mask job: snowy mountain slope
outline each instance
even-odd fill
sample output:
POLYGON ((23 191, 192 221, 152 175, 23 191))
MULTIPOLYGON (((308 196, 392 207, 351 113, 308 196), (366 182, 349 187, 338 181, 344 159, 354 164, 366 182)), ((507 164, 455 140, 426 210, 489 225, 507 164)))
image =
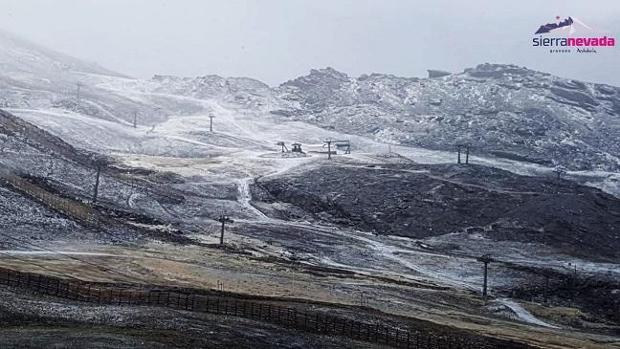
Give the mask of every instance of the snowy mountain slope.
POLYGON ((128 99, 103 89, 98 89, 94 85, 107 78, 122 79, 122 75, 103 68, 93 63, 87 63, 80 60, 37 45, 6 32, 0 31, 0 108, 21 108, 42 109, 57 108, 122 123, 131 123, 135 112, 155 118, 164 111, 155 108, 147 102, 128 99))
POLYGON ((43 47, 28 41, 8 32, 0 30, 0 70, 3 76, 7 76, 14 79, 23 81, 27 78, 44 82, 50 82, 49 78, 57 78, 61 75, 69 73, 82 73, 118 76, 122 75, 104 68, 94 63, 88 63, 72 57, 43 47))
POLYGON ((574 170, 596 170, 615 171, 619 168, 620 90, 616 87, 569 80, 515 66, 485 64, 459 73, 431 79, 405 78, 382 74, 364 75, 354 78, 330 68, 314 70, 308 75, 294 79, 274 88, 254 79, 244 78, 224 78, 214 75, 191 78, 158 75, 147 81, 127 78, 92 64, 84 63, 19 39, 7 33, 0 33, 0 106, 13 109, 62 110, 131 126, 135 117, 138 124, 151 127, 173 115, 206 115, 217 112, 206 101, 211 101, 232 112, 258 114, 274 113, 346 134, 357 134, 382 142, 452 151, 456 142, 471 142, 475 154, 507 158, 553 167, 560 164, 574 170), (77 82, 81 83, 79 101, 77 94, 77 82))
MULTIPOLYGON (((168 205, 172 208, 184 203, 184 197, 173 189, 159 185, 163 183, 171 183, 172 179, 164 173, 155 173, 122 168, 110 158, 94 153, 75 148, 61 139, 7 112, 0 110, 0 178, 1 186, 13 192, 13 196, 6 195, 6 199, 16 203, 16 197, 22 196, 24 202, 29 202, 22 207, 15 207, 14 212, 25 211, 20 221, 14 217, 10 224, 3 225, 0 230, 4 232, 12 232, 21 225, 30 225, 31 211, 41 212, 41 206, 45 206, 44 212, 57 211, 69 222, 73 218, 88 226, 89 230, 100 236, 112 231, 112 240, 116 240, 115 234, 128 231, 127 241, 136 237, 133 227, 127 227, 128 223, 113 217, 124 217, 130 220, 151 222, 170 217, 162 205, 168 205), (72 200, 79 204, 88 203, 104 220, 108 219, 108 224, 96 230, 92 229, 92 224, 66 214, 61 207, 55 206, 54 197, 72 200), (45 191, 52 194, 52 199, 42 200, 38 197, 34 197, 20 185, 20 181, 25 181, 36 188, 37 192, 45 191), (97 166, 101 166, 96 206, 93 201, 97 166), (18 178, 17 183, 11 178, 18 178)), ((50 227, 48 231, 39 233, 54 234, 55 230, 50 227)))
MULTIPOLYGON (((321 69, 272 89, 256 80, 241 78, 223 78, 213 75, 194 78, 159 76, 147 81, 110 79, 98 87, 158 104, 164 109, 174 103, 176 108, 193 101, 196 113, 215 113, 214 109, 199 101, 210 100, 231 111, 256 115, 268 112, 298 121, 309 122, 336 132, 365 136, 380 142, 452 151, 456 143, 470 143, 475 154, 490 157, 511 159, 552 168, 562 165, 574 170, 601 170, 614 172, 620 165, 618 154, 620 93, 617 87, 573 81, 514 66, 486 64, 461 73, 433 79, 403 78, 390 75, 374 74, 352 78, 331 68, 321 69)), ((180 107, 184 114, 192 109, 180 107)))
POLYGON ((569 80, 511 65, 483 64, 462 73, 431 79, 402 78, 383 74, 363 75, 356 79, 329 68, 311 71, 309 75, 286 82, 277 88, 278 96, 290 104, 275 113, 315 123, 324 127, 370 136, 379 140, 434 149, 454 149, 455 143, 471 143, 477 154, 486 154, 543 164, 547 166, 564 165, 572 169, 592 169, 617 170, 620 166, 620 89, 612 86, 569 80))
MULTIPOLYGON (((245 172, 261 175, 279 171, 268 168, 279 161, 267 161, 260 156, 277 150, 276 141, 301 142, 307 150, 323 151, 323 139, 351 139, 355 153, 387 152, 389 142, 394 150, 423 164, 454 161, 453 145, 456 141, 469 139, 475 146, 472 153, 476 162, 524 174, 548 175, 557 163, 572 166, 571 177, 618 195, 620 191, 620 178, 614 173, 617 117, 610 114, 604 121, 599 111, 613 112, 618 88, 570 81, 511 66, 482 66, 463 73, 431 79, 405 78, 379 74, 364 75, 356 79, 331 69, 313 70, 310 75, 293 80, 275 88, 250 78, 224 78, 213 75, 191 78, 156 76, 149 80, 132 79, 48 50, 3 33, 0 48, 0 62, 6 69, 0 72, 0 106, 80 147, 107 153, 112 153, 154 169, 165 163, 158 159, 152 164, 143 162, 149 157, 220 158, 222 163, 235 162, 241 153, 248 163, 235 179, 242 179, 245 172), (550 92, 574 100, 585 93, 586 104, 599 103, 594 112, 551 100, 543 95, 550 92), (214 116, 215 134, 209 133, 209 116, 214 116), (81 83, 79 102, 77 96, 77 82, 81 83)), ((186 173, 204 173, 204 169, 187 171, 165 161, 168 167, 186 173)), ((230 170, 230 166, 223 165, 220 170, 230 170)))

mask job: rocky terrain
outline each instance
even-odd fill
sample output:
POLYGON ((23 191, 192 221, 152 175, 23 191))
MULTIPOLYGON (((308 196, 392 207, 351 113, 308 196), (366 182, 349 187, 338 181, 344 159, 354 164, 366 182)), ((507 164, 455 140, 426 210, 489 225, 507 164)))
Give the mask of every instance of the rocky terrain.
POLYGON ((310 74, 287 82, 276 88, 278 96, 289 103, 287 107, 273 112, 291 117, 316 123, 322 126, 352 133, 368 135, 387 142, 420 146, 435 149, 453 149, 456 144, 471 144, 476 152, 523 160, 553 166, 562 165, 572 169, 594 169, 617 170, 619 165, 620 91, 617 87, 570 80, 512 65, 483 64, 460 73, 436 78, 406 78, 380 74, 363 75, 355 79, 331 68, 312 70, 310 74))
POLYGON ((316 219, 381 234, 402 236, 417 239, 461 232, 480 235, 495 240, 508 240, 549 245, 570 254, 620 260, 620 200, 599 190, 583 186, 564 180, 549 178, 519 176, 505 171, 473 165, 392 165, 357 167, 337 164, 333 166, 298 170, 286 176, 257 181, 256 201, 261 208, 260 201, 277 203, 274 214, 291 219, 316 219), (293 206, 281 206, 281 201, 293 206))

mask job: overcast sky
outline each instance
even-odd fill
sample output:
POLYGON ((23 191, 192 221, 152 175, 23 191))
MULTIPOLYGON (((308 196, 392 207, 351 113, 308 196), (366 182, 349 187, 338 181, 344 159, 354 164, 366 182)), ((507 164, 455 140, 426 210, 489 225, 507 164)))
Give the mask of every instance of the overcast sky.
POLYGON ((306 73, 312 68, 330 66, 354 76, 374 72, 408 76, 425 76, 428 68, 442 69, 456 72, 483 62, 511 63, 571 78, 620 85, 619 47, 600 50, 598 54, 550 54, 546 49, 531 47, 532 34, 540 25, 554 20, 555 16, 575 16, 598 31, 611 34, 620 39, 620 0, 533 0, 529 1, 469 0, 430 0, 426 1, 404 0, 246 0, 0 0, 0 28, 62 52, 100 64, 115 71, 138 77, 149 77, 156 73, 189 76, 212 74, 253 77, 274 85, 306 73))

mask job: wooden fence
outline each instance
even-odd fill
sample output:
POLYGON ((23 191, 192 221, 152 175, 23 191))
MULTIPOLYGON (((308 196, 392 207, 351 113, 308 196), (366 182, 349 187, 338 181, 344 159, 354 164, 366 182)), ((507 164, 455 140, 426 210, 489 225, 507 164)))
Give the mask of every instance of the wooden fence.
POLYGON ((358 318, 349 318, 344 314, 329 313, 325 311, 305 309, 301 310, 297 308, 273 304, 267 300, 245 299, 222 292, 193 292, 176 289, 146 289, 135 286, 125 286, 66 279, 0 268, 0 284, 29 290, 34 293, 58 297, 71 300, 100 304, 126 306, 155 306, 221 315, 240 317, 316 334, 346 337, 355 340, 381 344, 398 348, 425 349, 519 348, 529 348, 528 346, 460 332, 434 331, 426 329, 415 329, 403 324, 399 325, 389 324, 379 320, 366 320, 358 318))
POLYGON ((0 179, 19 191, 27 195, 49 207, 59 212, 84 223, 95 223, 98 218, 96 211, 88 205, 75 200, 64 198, 48 191, 35 184, 31 183, 27 179, 11 174, 0 172, 0 179))

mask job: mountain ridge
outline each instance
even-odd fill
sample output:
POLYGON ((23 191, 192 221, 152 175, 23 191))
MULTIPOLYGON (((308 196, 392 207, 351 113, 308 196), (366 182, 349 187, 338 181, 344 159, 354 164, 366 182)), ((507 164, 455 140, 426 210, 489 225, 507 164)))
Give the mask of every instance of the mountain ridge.
POLYGON ((551 166, 560 165, 579 170, 592 169, 617 170, 620 165, 617 155, 620 149, 619 139, 620 88, 603 84, 595 84, 562 78, 514 65, 487 64, 466 69, 462 72, 437 78, 404 78, 381 74, 363 75, 356 79, 330 70, 313 70, 310 74, 282 84, 275 90, 288 105, 275 113, 300 120, 304 120, 329 128, 372 137, 390 143, 418 146, 433 149, 450 150, 458 143, 471 143, 479 152, 511 157, 551 166))

